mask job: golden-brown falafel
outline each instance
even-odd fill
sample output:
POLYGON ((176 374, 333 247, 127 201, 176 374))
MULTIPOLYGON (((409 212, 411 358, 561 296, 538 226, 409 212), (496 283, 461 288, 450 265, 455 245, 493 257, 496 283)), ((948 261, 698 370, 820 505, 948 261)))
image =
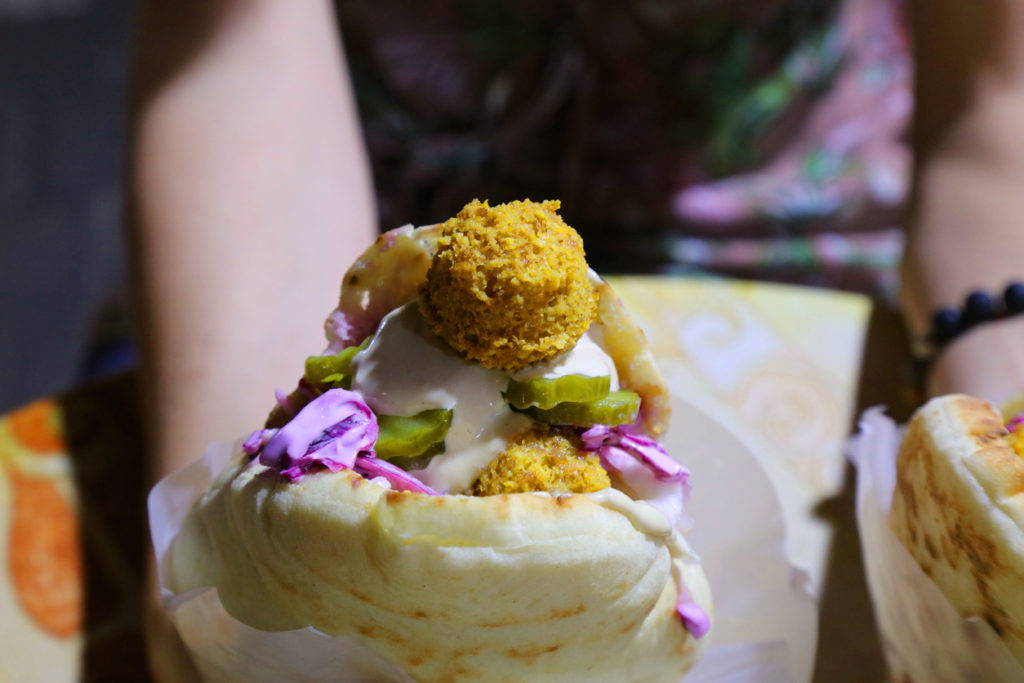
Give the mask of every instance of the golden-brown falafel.
POLYGON ((573 347, 595 318, 598 296, 589 275, 581 237, 558 216, 559 201, 517 201, 492 207, 488 203, 474 200, 443 225, 438 247, 420 293, 423 314, 430 329, 466 357, 488 368, 517 369, 552 358, 573 347))
POLYGON ((583 450, 580 440, 572 431, 539 426, 518 437, 484 469, 472 488, 472 494, 480 496, 543 491, 554 493, 584 493, 606 489, 612 484, 597 454, 583 450))

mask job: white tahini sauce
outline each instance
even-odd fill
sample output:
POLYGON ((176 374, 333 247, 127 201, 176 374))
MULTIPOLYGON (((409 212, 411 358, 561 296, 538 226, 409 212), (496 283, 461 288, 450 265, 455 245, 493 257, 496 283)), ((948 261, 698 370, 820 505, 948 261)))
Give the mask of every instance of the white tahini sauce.
POLYGON ((620 388, 617 372, 613 360, 603 349, 603 327, 595 321, 588 329, 573 348, 560 354, 549 361, 528 366, 511 374, 512 379, 523 381, 536 378, 550 379, 575 374, 593 377, 610 376, 610 390, 614 391, 620 388))
POLYGON ((613 488, 609 488, 595 492, 583 494, 601 506, 617 512, 627 517, 637 531, 655 537, 667 538, 672 534, 673 528, 671 524, 664 514, 655 507, 644 501, 633 500, 623 492, 613 488))
POLYGON ((443 492, 460 493, 470 486, 483 468, 504 448, 507 440, 528 427, 529 419, 512 411, 501 395, 508 383, 507 373, 464 360, 446 343, 427 329, 416 300, 389 313, 382 321, 369 346, 352 359, 353 378, 352 389, 360 392, 376 414, 410 416, 428 409, 452 409, 452 423, 445 439, 445 453, 433 458, 426 469, 414 474, 429 486, 443 492))
MULTIPOLYGON (((485 368, 477 363, 463 359, 448 344, 428 330, 420 312, 418 301, 414 300, 390 312, 384 317, 368 347, 355 355, 352 361, 352 389, 358 391, 376 414, 410 416, 428 409, 452 409, 452 424, 445 438, 445 452, 431 459, 427 467, 413 474, 436 491, 461 493, 470 487, 484 467, 506 447, 508 441, 531 426, 531 419, 511 410, 501 394, 509 384, 510 372, 485 368)), ((603 329, 595 322, 581 338, 575 347, 547 362, 528 367, 510 376, 523 380, 537 377, 552 378, 573 374, 610 377, 611 391, 620 388, 614 362, 602 348, 603 329)))

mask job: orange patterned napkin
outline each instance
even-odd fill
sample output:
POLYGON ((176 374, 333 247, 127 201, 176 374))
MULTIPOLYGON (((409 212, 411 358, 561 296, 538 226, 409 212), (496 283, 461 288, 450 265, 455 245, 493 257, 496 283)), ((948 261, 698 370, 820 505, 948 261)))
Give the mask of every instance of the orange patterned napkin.
POLYGON ((32 403, 0 419, 0 602, 0 633, 3 637, 3 671, 14 680, 72 680, 78 676, 83 608, 83 569, 71 466, 63 441, 59 409, 55 401, 47 399, 32 403))

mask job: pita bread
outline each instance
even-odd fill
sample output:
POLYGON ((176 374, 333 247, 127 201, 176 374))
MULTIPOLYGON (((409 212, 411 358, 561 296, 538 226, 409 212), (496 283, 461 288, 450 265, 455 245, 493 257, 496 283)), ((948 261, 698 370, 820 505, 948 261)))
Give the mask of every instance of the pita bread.
POLYGON ((668 537, 650 533, 620 512, 587 495, 556 497, 522 494, 482 498, 389 492, 349 472, 305 477, 292 485, 259 475, 262 467, 236 465, 190 514, 173 548, 170 586, 176 593, 214 584, 227 611, 242 622, 267 631, 312 627, 331 635, 359 635, 418 680, 506 681, 511 680, 675 681, 693 665, 708 639, 693 639, 676 616, 676 571, 697 603, 709 612, 710 594, 704 575, 691 552, 672 553, 668 537))
POLYGON ((891 528, 961 616, 984 619, 1003 640, 1018 660, 1024 665, 1024 462, 1006 442, 1007 433, 1001 415, 984 401, 964 395, 950 395, 931 400, 913 416, 899 451, 897 481, 890 516, 891 528))
MULTIPOLYGON (((291 484, 259 474, 266 468, 241 455, 192 509, 172 548, 169 586, 177 593, 214 585, 228 613, 259 629, 277 631, 311 626, 327 634, 358 636, 420 681, 504 681, 508 680, 677 681, 696 661, 710 638, 694 638, 675 612, 683 590, 710 617, 711 594, 699 562, 677 529, 654 507, 614 490, 580 495, 521 494, 480 497, 392 492, 349 471, 308 475, 291 484)), ((385 314, 416 297, 437 241, 437 226, 398 229, 382 236, 346 273, 338 308, 325 323, 331 350, 340 350, 371 334, 385 314)), ((668 393, 643 336, 607 283, 600 281, 599 320, 622 385, 640 393, 643 407, 637 429, 653 437, 663 433, 669 418, 668 393)))

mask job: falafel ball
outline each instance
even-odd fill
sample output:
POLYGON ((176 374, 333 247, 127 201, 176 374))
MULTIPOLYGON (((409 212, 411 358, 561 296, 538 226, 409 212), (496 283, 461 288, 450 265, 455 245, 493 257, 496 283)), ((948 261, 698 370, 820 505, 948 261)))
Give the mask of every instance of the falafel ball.
POLYGON ((598 296, 590 279, 581 237, 556 214, 561 204, 556 200, 540 202, 517 201, 492 207, 476 199, 443 225, 436 252, 420 292, 421 308, 430 330, 444 339, 463 356, 486 367, 514 370, 552 358, 573 347, 596 317, 598 296))
POLYGON ((582 493, 598 491, 610 487, 611 482, 596 453, 583 451, 581 441, 572 430, 539 426, 526 432, 513 441, 483 470, 471 489, 472 495, 483 496, 529 492, 582 493))

